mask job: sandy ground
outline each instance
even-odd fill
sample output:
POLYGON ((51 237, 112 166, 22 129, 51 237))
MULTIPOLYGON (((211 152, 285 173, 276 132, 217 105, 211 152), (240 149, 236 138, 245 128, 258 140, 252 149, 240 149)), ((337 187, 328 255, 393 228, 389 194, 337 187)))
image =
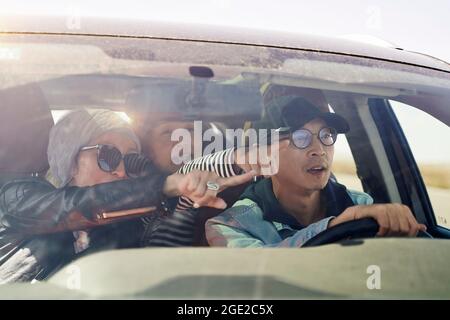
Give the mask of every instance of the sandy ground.
MULTIPOLYGON (((427 187, 428 194, 429 196, 439 225, 450 229, 450 189, 442 189, 430 187, 427 187)), ((347 174, 336 174, 338 181, 346 186, 351 189, 362 191, 361 183, 357 177, 347 174)))

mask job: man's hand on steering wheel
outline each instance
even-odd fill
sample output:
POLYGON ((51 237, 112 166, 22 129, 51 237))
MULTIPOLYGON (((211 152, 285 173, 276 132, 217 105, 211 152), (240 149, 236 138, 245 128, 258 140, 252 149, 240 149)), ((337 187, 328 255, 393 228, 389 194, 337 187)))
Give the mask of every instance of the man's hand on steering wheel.
POLYGON ((404 236, 415 237, 419 231, 426 231, 426 226, 423 224, 419 224, 407 206, 400 204, 376 204, 372 205, 360 205, 349 207, 340 215, 329 222, 328 229, 344 222, 365 218, 372 218, 376 220, 379 226, 377 236, 404 236))

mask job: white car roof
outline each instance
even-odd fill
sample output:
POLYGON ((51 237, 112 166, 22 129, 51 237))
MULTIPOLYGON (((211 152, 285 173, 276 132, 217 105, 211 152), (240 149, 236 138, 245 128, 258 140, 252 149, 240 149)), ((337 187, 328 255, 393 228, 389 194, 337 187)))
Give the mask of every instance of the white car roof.
POLYGON ((386 61, 398 62, 413 66, 418 66, 450 73, 450 64, 446 62, 430 56, 392 47, 384 47, 345 39, 295 33, 220 26, 152 21, 148 20, 135 20, 104 18, 83 17, 79 24, 72 25, 67 16, 4 16, 0 21, 0 34, 11 33, 33 33, 91 35, 176 39, 190 41, 199 41, 267 46, 282 48, 298 49, 315 52, 333 53, 358 57, 364 57, 386 61))

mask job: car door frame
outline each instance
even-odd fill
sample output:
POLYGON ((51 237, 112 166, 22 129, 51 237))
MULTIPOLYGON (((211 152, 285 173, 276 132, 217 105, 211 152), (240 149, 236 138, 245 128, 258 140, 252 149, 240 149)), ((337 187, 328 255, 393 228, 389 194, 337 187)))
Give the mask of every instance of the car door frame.
POLYGON ((377 127, 391 168, 394 173, 394 179, 401 197, 402 203, 410 207, 418 220, 418 221, 426 224, 428 228, 428 232, 435 237, 442 238, 450 238, 450 230, 438 225, 434 213, 427 191, 427 189, 405 135, 391 105, 387 99, 372 98, 368 100, 369 110, 377 127))

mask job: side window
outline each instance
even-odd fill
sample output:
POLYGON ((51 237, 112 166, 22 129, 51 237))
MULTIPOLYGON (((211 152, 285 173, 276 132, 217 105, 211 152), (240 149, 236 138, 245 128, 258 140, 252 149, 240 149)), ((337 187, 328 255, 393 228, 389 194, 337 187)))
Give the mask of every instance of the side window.
POLYGON ((389 101, 399 121, 416 161, 425 184, 430 201, 432 205, 436 220, 438 225, 445 228, 450 229, 450 152, 448 140, 450 142, 450 128, 440 121, 420 110, 402 103, 394 101, 389 101))
POLYGON ((356 170, 356 165, 354 160, 347 140, 344 134, 339 135, 335 144, 335 151, 333 164, 332 171, 336 178, 338 182, 344 185, 349 189, 359 191, 363 191, 362 185, 357 175, 356 170))

